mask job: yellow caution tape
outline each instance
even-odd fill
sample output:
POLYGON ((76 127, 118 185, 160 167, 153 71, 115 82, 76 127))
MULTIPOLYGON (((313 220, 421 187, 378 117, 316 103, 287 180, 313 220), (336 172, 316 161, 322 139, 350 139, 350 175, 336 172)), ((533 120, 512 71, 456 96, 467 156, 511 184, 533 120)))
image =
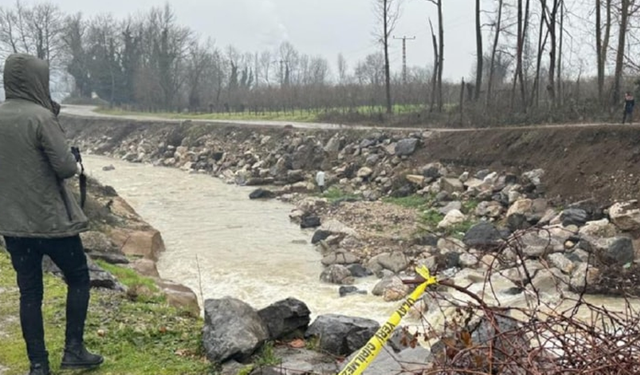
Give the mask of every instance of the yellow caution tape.
POLYGON ((416 288, 407 299, 392 315, 388 320, 348 364, 343 369, 338 375, 360 375, 373 361, 380 352, 385 344, 391 337, 395 329, 399 324, 403 317, 406 316, 410 309, 418 300, 424 292, 427 287, 437 283, 437 278, 430 275, 429 270, 425 265, 416 269, 416 272, 426 280, 416 288))

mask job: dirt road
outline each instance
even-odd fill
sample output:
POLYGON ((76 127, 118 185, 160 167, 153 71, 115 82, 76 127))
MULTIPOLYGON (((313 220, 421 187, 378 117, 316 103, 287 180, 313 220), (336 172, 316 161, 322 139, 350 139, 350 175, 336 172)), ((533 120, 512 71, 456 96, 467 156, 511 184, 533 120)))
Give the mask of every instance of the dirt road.
MULTIPOLYGON (((174 123, 182 123, 186 121, 190 121, 194 123, 256 126, 275 127, 279 127, 292 126, 296 128, 309 129, 354 129, 361 130, 374 129, 397 130, 409 131, 414 130, 427 130, 437 132, 462 132, 485 131, 495 130, 495 127, 486 127, 455 129, 449 128, 391 127, 342 124, 282 121, 254 120, 219 120, 209 119, 205 120, 195 119, 191 120, 181 119, 171 119, 160 117, 136 115, 108 115, 95 112, 96 107, 92 106, 68 105, 64 105, 62 109, 62 113, 69 116, 73 116, 89 118, 103 118, 124 119, 132 121, 174 123)), ((618 124, 596 123, 581 123, 577 124, 553 124, 522 126, 504 127, 500 127, 501 130, 536 130, 543 129, 574 128, 584 128, 608 125, 613 126, 618 124)), ((624 127, 640 127, 640 124, 626 125, 624 127)))

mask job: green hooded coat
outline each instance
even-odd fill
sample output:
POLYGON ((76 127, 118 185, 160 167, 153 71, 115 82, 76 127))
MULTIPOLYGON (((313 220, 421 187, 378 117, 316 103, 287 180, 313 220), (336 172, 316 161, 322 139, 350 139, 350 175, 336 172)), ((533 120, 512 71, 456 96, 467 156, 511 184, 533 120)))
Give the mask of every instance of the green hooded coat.
POLYGON ((49 68, 47 63, 32 56, 21 54, 13 54, 6 60, 4 72, 4 85, 6 100, 0 107, 0 235, 14 237, 41 238, 58 238, 74 236, 87 229, 88 221, 82 210, 66 185, 65 180, 74 176, 78 169, 76 161, 65 139, 64 133, 55 114, 55 105, 50 98, 49 83, 49 68))

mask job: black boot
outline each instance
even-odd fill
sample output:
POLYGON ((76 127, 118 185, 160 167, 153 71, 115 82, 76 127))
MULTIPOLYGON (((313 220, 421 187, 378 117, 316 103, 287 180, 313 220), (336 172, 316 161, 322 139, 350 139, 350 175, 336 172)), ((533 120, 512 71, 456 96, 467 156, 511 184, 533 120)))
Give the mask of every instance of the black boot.
POLYGON ((49 375, 50 373, 48 364, 44 364, 39 363, 35 364, 32 364, 30 370, 29 375, 49 375))
POLYGON ((87 350, 82 343, 70 343, 65 347, 64 354, 61 365, 61 370, 76 369, 88 369, 97 367, 103 363, 104 359, 102 356, 93 354, 87 351, 87 350))

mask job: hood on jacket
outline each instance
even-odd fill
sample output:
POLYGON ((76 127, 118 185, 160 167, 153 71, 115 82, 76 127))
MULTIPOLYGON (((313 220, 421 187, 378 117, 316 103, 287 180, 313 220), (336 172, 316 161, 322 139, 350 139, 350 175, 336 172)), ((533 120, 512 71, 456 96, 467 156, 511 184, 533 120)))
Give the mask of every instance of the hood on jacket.
POLYGON ((23 54, 12 54, 6 59, 4 70, 4 86, 6 99, 23 99, 37 104, 52 111, 54 110, 51 98, 49 85, 50 73, 48 63, 31 55, 23 54))

